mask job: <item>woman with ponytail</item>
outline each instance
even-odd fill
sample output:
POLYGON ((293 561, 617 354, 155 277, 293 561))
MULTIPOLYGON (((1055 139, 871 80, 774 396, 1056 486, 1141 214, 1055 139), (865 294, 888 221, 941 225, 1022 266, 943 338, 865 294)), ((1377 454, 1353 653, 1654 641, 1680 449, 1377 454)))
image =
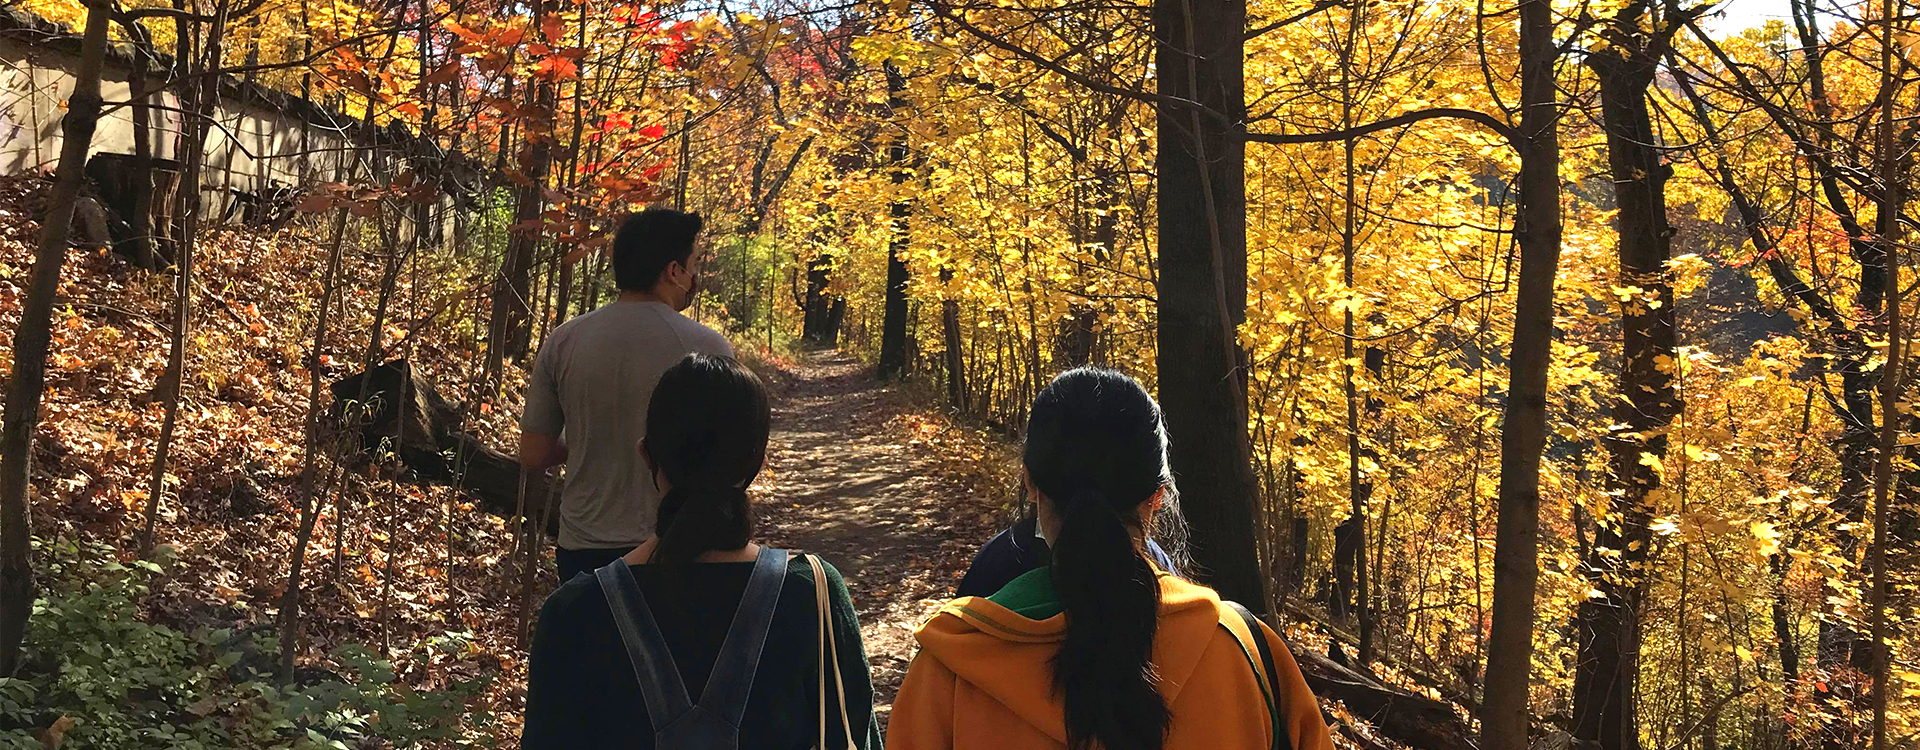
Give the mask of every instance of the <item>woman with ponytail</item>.
POLYGON ((872 691, 860 630, 839 572, 823 561, 755 544, 750 486, 765 462, 770 416, 767 393, 757 377, 732 360, 695 353, 664 373, 650 401, 641 449, 662 494, 655 535, 618 561, 567 582, 548 599, 539 618, 531 654, 522 748, 722 749, 880 748, 880 733, 872 712, 872 691))
POLYGON ((887 739, 888 750, 1094 750, 1332 750, 1321 712, 1284 644, 1267 626, 1241 614, 1210 589, 1173 577, 1150 560, 1143 544, 1156 517, 1168 515, 1177 496, 1167 461, 1167 438, 1158 405, 1137 381, 1115 371, 1083 367, 1060 375, 1037 397, 1030 414, 1023 457, 1025 489, 1037 506, 1037 524, 1051 548, 1051 564, 1019 576, 989 597, 963 597, 948 604, 916 633, 921 646, 893 706, 887 739))

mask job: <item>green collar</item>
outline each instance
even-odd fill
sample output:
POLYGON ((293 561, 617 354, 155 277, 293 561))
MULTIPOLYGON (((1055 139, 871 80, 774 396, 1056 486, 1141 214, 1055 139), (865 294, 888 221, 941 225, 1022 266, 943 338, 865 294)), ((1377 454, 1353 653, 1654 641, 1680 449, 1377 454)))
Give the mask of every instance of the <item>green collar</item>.
POLYGON ((1050 567, 1042 567, 1022 574, 987 599, 1022 617, 1037 621, 1049 619, 1064 612, 1056 592, 1051 577, 1050 567))

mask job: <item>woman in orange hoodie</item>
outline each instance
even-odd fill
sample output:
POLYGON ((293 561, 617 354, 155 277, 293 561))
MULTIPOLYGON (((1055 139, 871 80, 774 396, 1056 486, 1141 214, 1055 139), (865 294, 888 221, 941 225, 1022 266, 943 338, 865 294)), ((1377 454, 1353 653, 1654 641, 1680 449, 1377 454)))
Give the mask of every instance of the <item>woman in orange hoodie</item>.
POLYGON ((1213 591, 1157 569, 1141 552, 1144 533, 1154 514, 1174 493, 1160 408, 1136 381, 1115 371, 1084 368, 1061 374, 1038 396, 1030 414, 1024 457, 1026 490, 1036 500, 1040 529, 1053 547, 1052 566, 1028 572, 989 597, 963 597, 948 604, 916 633, 921 646, 894 703, 886 743, 888 750, 1092 750, 1333 750, 1316 702, 1283 642, 1262 623, 1254 626, 1213 591))

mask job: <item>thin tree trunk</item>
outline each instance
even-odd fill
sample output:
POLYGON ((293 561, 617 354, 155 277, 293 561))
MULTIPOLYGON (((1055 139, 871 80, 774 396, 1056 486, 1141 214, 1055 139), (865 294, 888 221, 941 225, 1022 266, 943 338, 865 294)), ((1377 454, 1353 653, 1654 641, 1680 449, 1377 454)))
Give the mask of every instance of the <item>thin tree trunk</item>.
MULTIPOLYGON (((132 215, 124 217, 128 223, 133 260, 137 266, 151 270, 158 269, 153 231, 152 206, 156 187, 153 180, 152 130, 148 64, 154 50, 150 36, 145 27, 137 22, 123 19, 121 25, 133 42, 132 64, 128 78, 134 156, 130 181, 135 187, 132 215)), ((143 535, 142 550, 152 546, 152 507, 143 535)))
MULTIPOLYGON (((328 265, 322 288, 312 346, 306 365, 309 375, 309 402, 304 431, 305 450, 300 477, 299 528, 291 558, 287 583, 283 595, 278 623, 281 645, 279 681, 283 684, 290 682, 300 634, 299 626, 300 586, 307 551, 318 514, 314 506, 318 483, 316 474, 318 470, 320 402, 323 380, 321 361, 329 328, 331 310, 339 276, 347 219, 346 208, 336 211, 328 255, 328 265)), ((352 166, 342 170, 350 178, 352 166)))
MULTIPOLYGON (((541 219, 553 149, 550 127, 537 132, 533 127, 523 127, 527 150, 527 179, 531 182, 516 188, 516 205, 501 274, 495 284, 489 327, 487 374, 496 381, 503 374, 505 359, 523 357, 531 340, 532 306, 532 271, 543 232, 532 227, 541 219)), ((532 118, 551 124, 556 112, 554 83, 543 77, 535 87, 532 118)), ((546 17, 547 0, 533 0, 531 17, 538 19, 546 17)), ((559 40, 547 40, 542 37, 543 44, 556 44, 559 40)))
POLYGON ((1510 381, 1503 416, 1498 512, 1495 535, 1493 608, 1482 710, 1481 750, 1527 750, 1531 717, 1529 695, 1533 648, 1539 518, 1539 474, 1546 433, 1547 386, 1554 313, 1554 290, 1561 247, 1559 115, 1555 70, 1559 55, 1550 0, 1522 0, 1518 6, 1521 95, 1519 202, 1515 233, 1520 255, 1514 325, 1509 364, 1510 381))
MULTIPOLYGON (((1357 250, 1357 178, 1355 160, 1356 138, 1350 136, 1343 140, 1343 224, 1341 228, 1343 284, 1349 300, 1343 307, 1343 377, 1347 425, 1348 489, 1351 516, 1349 522, 1355 553, 1355 612, 1358 622, 1358 661, 1363 668, 1374 660, 1374 620, 1371 581, 1364 551, 1366 547, 1368 510, 1374 487, 1362 470, 1363 449, 1360 433, 1360 405, 1355 382, 1355 270, 1357 250)), ((1350 10, 1346 40, 1339 47, 1342 129, 1351 129, 1354 125, 1353 109, 1352 52, 1365 7, 1361 6, 1350 10)))
MULTIPOLYGON (((153 520, 165 492, 165 475, 177 426, 180 397, 185 376, 184 359, 192 302, 192 279, 202 203, 199 183, 205 160, 205 143, 209 128, 208 121, 218 115, 219 82, 209 73, 219 65, 228 3, 222 2, 217 8, 213 23, 207 35, 205 57, 198 65, 199 78, 190 80, 182 91, 181 101, 187 124, 180 137, 185 151, 177 196, 177 214, 183 223, 176 259, 177 284, 168 363, 159 383, 158 393, 164 404, 164 415, 155 453, 149 489, 147 526, 143 530, 143 549, 152 542, 153 520)), ((190 42, 184 49, 192 50, 190 42)))
MULTIPOLYGON (((135 188, 132 216, 126 217, 130 227, 132 249, 136 265, 151 270, 158 268, 155 256, 151 213, 154 194, 149 95, 147 88, 147 59, 152 47, 144 27, 136 22, 126 21, 123 25, 134 39, 134 63, 129 75, 130 99, 132 103, 133 144, 135 155, 132 166, 135 173, 131 180, 135 188)), ((154 544, 159 502, 162 493, 150 490, 140 542, 141 554, 146 554, 154 544)), ((163 375, 162 385, 173 391, 172 401, 177 404, 178 379, 167 381, 163 375)), ((163 426, 163 444, 170 442, 171 418, 163 426)), ((180 338, 177 333, 172 339, 173 350, 179 350, 180 338)), ((176 331, 184 328, 177 319, 185 313, 183 306, 176 317, 176 331)), ((168 372, 177 371, 170 353, 168 372)), ((187 274, 184 265, 180 273, 187 274)))
MULTIPOLYGON (((959 317, 959 302, 949 290, 942 298, 942 333, 949 405, 958 414, 967 414, 966 380, 962 333, 959 317)), ((953 277, 952 268, 943 268, 939 274, 944 287, 951 284, 953 277)))
POLYGON ((30 541, 32 533, 29 494, 33 436, 38 423, 52 329, 51 316, 61 273, 66 258, 73 207, 80 190, 87 156, 102 108, 100 79, 106 47, 110 8, 103 3, 89 4, 74 85, 62 123, 62 148, 25 299, 13 341, 13 365, 0 433, 0 676, 12 676, 17 670, 34 596, 30 541))
MULTIPOLYGON (((901 378, 907 374, 907 319, 909 312, 907 293, 909 274, 905 256, 909 247, 912 203, 902 195, 890 205, 891 239, 889 243, 881 345, 878 364, 878 374, 882 379, 901 378)), ((884 66, 887 83, 889 115, 899 127, 896 139, 888 148, 888 160, 892 168, 892 183, 896 186, 904 184, 911 179, 908 135, 902 119, 905 115, 905 81, 903 73, 891 62, 884 66)))
POLYGON ((1878 240, 1886 268, 1888 296, 1885 309, 1887 344, 1886 361, 1881 368, 1880 398, 1881 420, 1874 486, 1874 542, 1869 553, 1873 580, 1870 594, 1872 645, 1872 750, 1886 750, 1888 743, 1888 711, 1891 673, 1887 613, 1890 582, 1887 559, 1890 507, 1896 494, 1894 464, 1899 437, 1902 360, 1902 323, 1899 250, 1902 233, 1899 216, 1903 208, 1902 155, 1896 151, 1895 113, 1898 75, 1893 66, 1896 0, 1880 0, 1880 61, 1881 84, 1877 100, 1879 115, 1876 159, 1879 170, 1878 240))

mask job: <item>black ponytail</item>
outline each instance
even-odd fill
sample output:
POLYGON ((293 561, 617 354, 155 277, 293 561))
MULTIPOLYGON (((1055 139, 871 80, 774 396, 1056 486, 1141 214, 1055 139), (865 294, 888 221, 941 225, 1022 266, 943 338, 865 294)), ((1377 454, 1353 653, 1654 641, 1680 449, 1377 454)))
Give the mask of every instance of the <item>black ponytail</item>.
POLYGON ((764 464, 770 421, 768 397, 758 378, 734 360, 692 353, 666 372, 653 393, 647 417, 645 447, 649 463, 671 484, 658 509, 656 530, 659 540, 648 561, 659 563, 689 562, 705 551, 737 549, 749 543, 754 525, 747 489, 764 464))
POLYGON ((1097 744, 1106 750, 1161 750, 1171 719, 1151 661, 1159 603, 1158 577, 1141 551, 1141 506, 1173 486, 1166 462, 1166 438, 1158 406, 1135 380, 1112 370, 1081 368, 1060 375, 1035 399, 1023 459, 1034 486, 1047 498, 1061 523, 1052 545, 1052 580, 1067 616, 1067 634, 1053 661, 1053 687, 1063 698, 1069 748, 1084 750, 1097 744))

